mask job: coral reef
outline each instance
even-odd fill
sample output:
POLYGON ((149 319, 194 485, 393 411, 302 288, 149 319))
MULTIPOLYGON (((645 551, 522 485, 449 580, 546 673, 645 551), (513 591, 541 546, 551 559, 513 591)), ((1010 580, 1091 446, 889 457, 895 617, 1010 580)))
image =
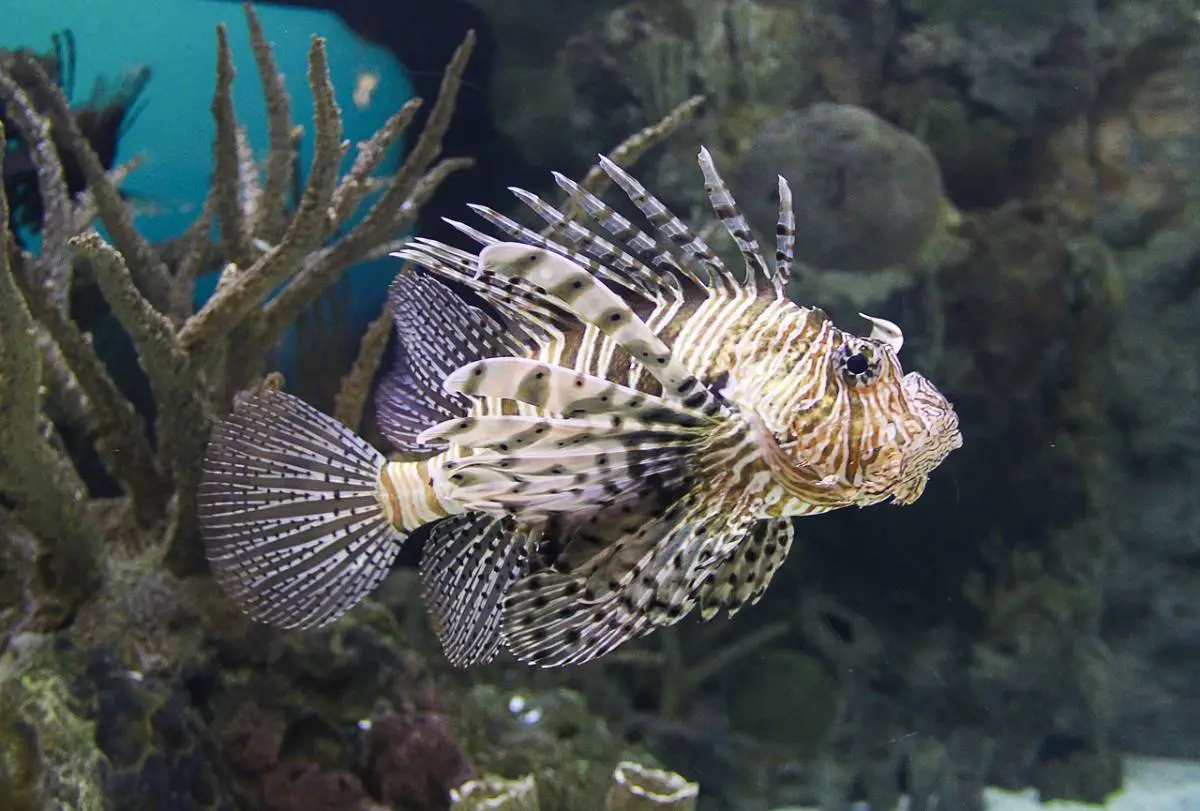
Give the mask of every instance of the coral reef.
MULTIPOLYGON (((269 368, 269 345, 348 264, 385 252, 459 160, 438 157, 468 47, 458 53, 404 169, 385 181, 371 175, 416 112, 415 102, 361 149, 348 171, 314 45, 312 84, 322 114, 312 130, 320 156, 295 207, 293 127, 261 32, 256 33, 259 76, 272 103, 273 153, 261 170, 247 157, 227 92, 235 73, 219 43, 213 195, 193 234, 159 250, 140 244, 116 189, 119 175, 63 96, 62 59, 8 53, 0 77, 7 142, 33 145, 20 187, 5 184, 18 225, 43 231, 36 254, 8 235, 0 262, 0 792, 17 808, 105 809, 109 796, 136 808, 135 784, 204 808, 370 809, 418 795, 421 808, 503 807, 595 811, 612 791, 612 766, 627 759, 703 778, 703 811, 815 804, 842 811, 855 799, 886 808, 907 793, 910 809, 980 808, 986 783, 1097 802, 1120 784, 1120 748, 1188 756, 1200 731, 1196 670, 1196 531, 1194 381, 1200 190, 1195 9, 1172 0, 1005 5, 927 0, 792 3, 760 0, 520 4, 473 0, 491 22, 497 58, 488 91, 494 117, 533 165, 582 174, 594 156, 649 120, 665 119, 626 144, 622 162, 648 154, 647 179, 682 213, 695 203, 693 144, 661 146, 663 134, 687 120, 751 188, 781 170, 812 206, 799 247, 845 274, 798 269, 793 295, 842 316, 858 308, 911 324, 905 357, 947 384, 968 436, 947 482, 906 511, 838 515, 810 524, 757 618, 673 630, 598 667, 555 677, 497 666, 475 676, 448 674, 413 652, 430 638, 421 610, 369 602, 335 629, 307 636, 281 636, 232 614, 197 567, 189 490, 208 424, 269 368), (843 143, 842 181, 869 175, 918 203, 889 218, 883 194, 859 211, 803 164, 832 129, 813 120, 832 110, 854 113, 862 132, 886 142, 881 170, 843 143), (70 305, 83 278, 138 345, 159 407, 148 425, 97 362, 86 323, 70 305), (81 431, 124 495, 91 499, 66 432, 81 431), (217 267, 222 291, 197 314, 183 293, 197 273, 217 267), (346 235, 335 225, 373 201, 370 215, 346 235), (88 230, 97 214, 107 237, 88 230)), ((390 328, 381 317, 335 399, 339 418, 357 424, 390 328)), ((769 194, 746 199, 758 230, 772 230, 769 194)))
MULTIPOLYGON (((150 246, 140 236, 118 186, 126 170, 115 169, 92 148, 57 77, 58 63, 17 52, 0 73, 5 119, 36 169, 40 238, 36 251, 17 242, 9 229, 0 239, 0 618, 0 793, 19 808, 59 808, 80 811, 262 808, 271 811, 431 811, 450 808, 452 790, 482 775, 535 775, 542 809, 593 809, 604 795, 610 771, 629 749, 568 690, 529 695, 545 721, 532 725, 500 703, 491 717, 466 690, 443 689, 415 649, 422 637, 370 600, 343 623, 319 633, 290 636, 250 622, 221 597, 201 564, 193 514, 197 468, 210 425, 247 387, 283 385, 269 370, 272 349, 286 328, 351 264, 389 253, 445 178, 471 164, 467 158, 443 158, 441 144, 474 40, 470 34, 447 66, 438 98, 395 175, 375 177, 384 157, 415 118, 419 99, 399 110, 349 161, 326 71, 322 40, 313 38, 308 79, 316 105, 314 160, 295 200, 297 129, 265 35, 249 5, 244 7, 269 113, 271 150, 260 167, 248 153, 229 92, 236 77, 224 28, 218 28, 213 182, 206 207, 188 234, 168 246, 150 246), (88 321, 69 309, 70 289, 82 276, 94 285, 135 348, 155 401, 149 418, 135 407, 99 356, 88 321), (74 430, 120 489, 111 499, 90 493, 78 446, 64 439, 74 430), (215 268, 221 274, 216 294, 194 313, 191 292, 196 276, 215 268), (63 179, 77 164, 85 181, 78 188, 63 179)), ((332 399, 339 419, 358 425, 390 331, 390 319, 381 313, 332 399)), ((695 98, 619 144, 613 158, 631 162, 691 117, 701 102, 695 98)), ((598 192, 604 177, 594 171, 582 183, 598 192)))
POLYGON ((171 266, 135 231, 129 210, 64 97, 37 60, 26 57, 21 65, 34 79, 42 111, 11 75, 0 75, 0 96, 35 165, 45 213, 39 253, 26 252, 9 241, 0 259, 0 283, 3 289, 4 468, 0 472, 0 489, 16 520, 42 541, 29 570, 38 630, 57 628, 100 588, 111 556, 124 546, 126 554, 149 555, 154 548, 182 575, 197 571, 194 506, 199 463, 212 419, 227 410, 233 394, 260 380, 271 349, 286 329, 343 270, 359 260, 385 253, 446 175, 469 165, 468 159, 438 159, 440 134, 448 126, 460 70, 471 49, 467 41, 451 66, 438 104, 403 167, 372 196, 372 173, 411 120, 418 101, 397 112, 374 138, 362 144, 347 175, 338 177, 343 155, 340 120, 328 81, 322 41, 313 40, 309 76, 316 107, 314 160, 295 211, 288 210, 295 150, 289 104, 255 15, 246 7, 270 115, 271 150, 263 177, 244 151, 229 93, 234 72, 224 30, 219 28, 213 184, 208 207, 185 239, 189 246, 171 266), (156 418, 151 432, 120 391, 65 307, 74 256, 86 260, 109 306, 136 347, 154 396, 156 418), (85 430, 108 471, 121 485, 137 539, 105 535, 125 527, 117 516, 101 522, 46 416, 53 413, 85 430), (191 285, 208 251, 207 230, 216 219, 224 268, 217 292, 199 312, 190 313, 191 285), (77 202, 64 178, 64 154, 80 167, 89 193, 77 202), (351 214, 370 202, 369 211, 349 233, 335 236, 351 214), (114 242, 110 243, 89 228, 96 214, 114 242))
MULTIPOLYGON (((205 210, 181 242, 161 252, 141 239, 117 184, 125 172, 112 170, 112 156, 88 134, 88 106, 72 107, 62 88, 62 63, 22 52, 6 53, 0 79, 6 133, 34 170, 39 213, 37 250, 23 246, 8 227, 0 236, 0 549, 5 563, 0 581, 0 691, 6 709, 0 743, 6 794, 33 808, 51 805, 88 811, 110 808, 232 808, 247 776, 267 806, 319 800, 337 807, 362 786, 292 746, 297 708, 315 705, 310 696, 279 712, 284 691, 255 715, 257 693, 210 676, 223 654, 244 656, 252 629, 219 600, 202 568, 193 512, 199 462, 212 420, 227 410, 236 392, 259 382, 281 333, 351 264, 389 251, 445 177, 470 165, 466 158, 441 158, 440 137, 450 123, 460 75, 473 45, 469 36, 447 69, 439 98, 401 168, 388 179, 373 176, 387 151, 401 138, 421 102, 414 100, 363 144, 344 175, 340 169, 347 150, 326 70, 323 41, 313 38, 308 76, 316 107, 314 160, 293 207, 297 129, 264 32, 249 4, 245 10, 269 113, 272 151, 261 169, 246 152, 229 90, 236 77, 223 27, 218 29, 213 186, 205 210), (85 268, 137 351, 156 402, 150 425, 125 397, 68 304, 74 276, 85 268), (83 435, 122 491, 119 498, 91 498, 76 455, 62 437, 70 429, 83 435), (199 311, 191 311, 193 282, 215 259, 222 271, 218 291, 199 311), (202 685, 214 696, 215 711, 192 693, 202 685), (360 208, 366 212, 352 229, 341 228, 360 208), (209 730, 224 731, 222 748, 209 730), (220 240, 208 240, 215 223, 220 240)), ((360 419, 367 390, 361 373, 349 375, 340 400, 346 419, 360 419)), ((390 681, 365 684, 355 718, 366 718, 390 681)), ((4 223, 10 222, 6 196, 0 200, 4 223)), ((401 674, 402 654, 387 657, 401 674)))

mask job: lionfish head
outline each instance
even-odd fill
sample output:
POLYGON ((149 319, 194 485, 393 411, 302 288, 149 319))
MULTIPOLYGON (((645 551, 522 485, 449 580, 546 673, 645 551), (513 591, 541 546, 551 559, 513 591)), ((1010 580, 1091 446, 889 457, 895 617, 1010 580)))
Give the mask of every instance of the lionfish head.
POLYGON ((931 472, 962 444, 958 418, 951 403, 927 378, 916 372, 904 373, 898 354, 904 341, 900 328, 892 322, 863 315, 873 326, 867 338, 834 329, 826 358, 826 404, 832 404, 826 421, 814 432, 811 411, 796 415, 794 446, 801 458, 824 459, 835 471, 816 464, 819 473, 833 475, 856 490, 860 504, 891 500, 898 504, 910 504, 922 494, 931 472), (805 432, 818 434, 806 441, 805 432))

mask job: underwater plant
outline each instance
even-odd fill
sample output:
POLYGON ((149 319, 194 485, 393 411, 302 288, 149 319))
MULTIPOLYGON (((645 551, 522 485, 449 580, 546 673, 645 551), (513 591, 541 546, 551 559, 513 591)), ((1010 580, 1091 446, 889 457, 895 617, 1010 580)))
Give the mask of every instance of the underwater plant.
MULTIPOLYGON (((0 553, 6 561, 4 591, 24 595, 1 615, 4 647, 15 632, 54 630, 69 622, 79 607, 102 588, 106 569, 119 551, 167 562, 179 575, 201 570, 194 502, 201 460, 212 423, 230 408, 235 393, 256 383, 267 370, 270 353, 286 330, 345 270, 359 261, 388 253, 415 222, 422 206, 449 174, 472 165, 469 158, 441 158, 441 141, 452 117, 461 75, 475 42, 469 33, 446 70, 438 98, 402 166, 388 179, 373 176, 422 105, 416 98, 394 113, 374 136, 359 144, 349 171, 340 171, 348 149, 328 72, 324 41, 312 38, 307 76, 315 104, 313 160, 297 204, 289 206, 295 181, 297 127, 267 39, 252 6, 244 6, 268 113, 270 152, 261 171, 246 147, 230 95, 235 71, 224 27, 217 29, 217 73, 212 109, 216 126, 211 188, 202 215, 170 251, 157 250, 140 235, 110 167, 89 139, 54 73, 34 54, 14 52, 0 70, 0 96, 6 123, 27 147, 42 208, 38 250, 22 247, 9 229, 0 239, 0 525, 15 527, 0 537, 0 553), (85 329, 70 316, 68 301, 73 274, 88 269, 112 312, 135 347, 155 400, 154 424, 148 426, 111 377, 85 329), (80 429, 123 492, 116 506, 91 498, 76 463, 59 436, 62 425, 80 429), (216 293, 196 311, 191 287, 216 255, 222 268, 216 293), (83 185, 68 182, 68 167, 78 167, 83 185), (217 245, 208 235, 218 225, 217 245)), ((350 411, 366 397, 366 386, 353 377, 340 399, 350 411)), ((8 223, 10 200, 3 199, 0 213, 8 223)))

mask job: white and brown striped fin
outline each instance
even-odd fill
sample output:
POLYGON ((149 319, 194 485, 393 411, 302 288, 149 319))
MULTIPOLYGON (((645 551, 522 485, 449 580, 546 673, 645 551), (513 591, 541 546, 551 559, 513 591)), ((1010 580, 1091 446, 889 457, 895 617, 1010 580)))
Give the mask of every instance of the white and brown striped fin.
POLYGON ((743 543, 739 545, 732 555, 718 570, 714 579, 702 588, 699 595, 701 618, 707 620, 724 608, 732 618, 744 604, 756 604, 765 592, 774 574, 785 559, 791 547, 794 535, 794 527, 791 518, 759 520, 743 543))
POLYGON ((697 235, 639 182, 608 157, 601 155, 599 161, 601 168, 621 189, 667 242, 675 245, 682 251, 684 263, 694 271, 704 268, 704 287, 710 288, 711 292, 736 296, 743 286, 702 237, 697 235))
POLYGON ((778 283, 776 289, 786 295, 794 261, 795 233, 795 219, 792 194, 789 184, 783 176, 778 175, 778 193, 779 201, 776 234, 775 278, 778 283))
POLYGON ((506 646, 520 661, 545 667, 579 665, 605 655, 626 642, 644 636, 659 627, 676 623, 691 611, 702 588, 713 579, 713 567, 743 540, 755 520, 750 511, 692 492, 669 509, 648 518, 637 531, 614 541, 606 554, 586 568, 565 573, 552 570, 534 572, 513 584, 505 605, 504 631, 506 646))
MULTIPOLYGON (((610 380, 530 358, 500 357, 480 360, 466 365, 447 376, 442 384, 446 391, 471 397, 508 399, 536 407, 550 414, 571 418, 603 415, 607 417, 683 427, 698 427, 715 423, 712 417, 686 404, 642 392, 610 380)), ((441 426, 430 429, 430 435, 438 434, 441 426)))
POLYGON ((511 517, 496 518, 479 514, 463 514, 444 519, 435 525, 426 543, 420 568, 425 600, 447 660, 456 667, 467 667, 492 661, 501 646, 502 604, 511 584, 526 572, 539 529, 519 526, 511 517))
POLYGON ((669 348, 621 298, 583 267, 566 257, 544 249, 516 243, 496 243, 483 248, 478 259, 483 268, 502 277, 522 279, 558 302, 582 322, 593 326, 622 349, 660 383, 665 398, 708 416, 728 413, 725 405, 703 386, 695 375, 673 357, 669 348))
MULTIPOLYGON (((461 284, 491 305, 513 333, 514 339, 531 352, 576 323, 575 317, 558 303, 519 279, 499 279, 480 269, 477 256, 433 240, 417 237, 391 255, 414 263, 440 278, 461 284)), ((481 240, 490 239, 479 234, 481 240)))
POLYGON ((230 416, 215 429, 204 458, 199 496, 199 517, 206 553, 216 580, 239 606, 254 619, 284 628, 311 628, 326 625, 338 619, 372 591, 387 574, 404 538, 391 527, 377 493, 384 457, 340 423, 285 392, 265 389, 241 399, 230 416))
POLYGON ((717 170, 708 149, 702 147, 699 154, 699 163, 705 182, 705 186, 713 211, 722 222, 743 256, 746 268, 743 284, 749 291, 757 292, 757 281, 760 276, 773 286, 776 296, 781 297, 785 296, 783 286, 775 271, 775 267, 767 263, 756 238, 724 181, 717 170))
MULTIPOLYGON (((677 262, 667 246, 660 244, 585 188, 556 171, 553 176, 558 186, 569 194, 595 222, 621 244, 624 251, 660 277, 662 287, 673 295, 682 293, 682 280, 686 279, 697 287, 702 288, 706 286, 688 265, 677 262)), ((566 225, 559 226, 569 239, 575 234, 574 229, 587 230, 572 222, 573 228, 568 229, 566 225)), ((595 237, 596 244, 602 248, 610 244, 595 237)), ((592 253, 597 260, 605 261, 604 257, 598 253, 592 253)))
POLYGON ((524 354, 520 342, 494 318, 469 304, 435 278, 410 268, 397 275, 389 289, 394 327, 404 351, 376 390, 377 418, 382 434, 401 450, 412 451, 424 450, 441 443, 422 443, 416 439, 423 430, 439 422, 464 415, 470 400, 443 390, 442 382, 448 374, 467 363, 482 358, 510 354, 524 354))
MULTIPOLYGON (((557 228, 564 241, 558 241, 545 237, 510 218, 483 205, 473 204, 468 206, 477 214, 513 238, 527 244, 551 250, 585 266, 598 277, 616 285, 635 295, 653 301, 661 299, 661 277, 628 255, 617 251, 615 247, 576 224, 567 222, 562 214, 533 194, 515 187, 510 190, 523 202, 557 228), (599 261, 588 254, 597 254, 605 261, 599 261), (583 252, 568 245, 583 248, 583 252)), ((453 220, 445 221, 470 236, 479 233, 453 220)))

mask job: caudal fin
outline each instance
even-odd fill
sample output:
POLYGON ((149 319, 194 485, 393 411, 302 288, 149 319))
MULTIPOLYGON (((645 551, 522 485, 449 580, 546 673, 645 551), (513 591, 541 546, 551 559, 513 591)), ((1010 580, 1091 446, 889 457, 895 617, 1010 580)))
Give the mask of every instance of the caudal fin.
POLYGON ((314 628, 334 622, 373 590, 387 574, 404 538, 392 527, 377 496, 379 472, 386 460, 378 451, 339 422, 290 395, 276 390, 263 390, 244 398, 214 431, 206 453, 199 495, 199 516, 206 553, 216 580, 235 602, 254 619, 284 628, 314 628))

